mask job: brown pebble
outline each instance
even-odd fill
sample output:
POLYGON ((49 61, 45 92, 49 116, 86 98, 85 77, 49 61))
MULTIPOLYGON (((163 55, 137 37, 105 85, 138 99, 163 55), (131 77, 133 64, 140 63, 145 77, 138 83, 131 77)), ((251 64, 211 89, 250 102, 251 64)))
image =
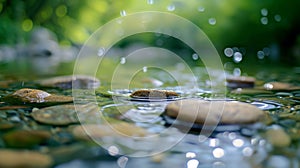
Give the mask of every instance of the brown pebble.
POLYGON ((226 78, 227 86, 227 87, 232 88, 253 88, 255 84, 255 79, 254 77, 240 76, 230 76, 226 78))
POLYGON ((295 86, 289 83, 279 82, 268 82, 270 83, 265 83, 264 85, 264 89, 269 90, 276 90, 287 91, 296 90, 300 90, 300 87, 299 86, 295 86))
POLYGON ((162 90, 148 90, 144 89, 146 90, 138 90, 134 92, 130 95, 130 97, 137 98, 152 99, 150 98, 159 99, 169 99, 179 97, 179 96, 176 92, 172 91, 162 90))
POLYGON ((282 129, 280 128, 273 128, 275 129, 271 129, 267 130, 266 135, 266 137, 271 144, 276 147, 287 147, 291 144, 291 140, 290 136, 282 129))

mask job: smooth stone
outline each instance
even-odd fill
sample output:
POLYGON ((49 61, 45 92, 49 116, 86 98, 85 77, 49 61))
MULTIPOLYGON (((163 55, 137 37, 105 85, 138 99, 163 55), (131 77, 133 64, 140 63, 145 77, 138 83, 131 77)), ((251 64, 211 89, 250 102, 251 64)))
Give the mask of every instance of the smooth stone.
POLYGON ((142 128, 129 123, 123 122, 119 122, 117 123, 112 123, 108 125, 92 124, 80 125, 76 126, 72 129, 72 133, 77 139, 90 140, 90 138, 101 138, 106 136, 110 136, 119 137, 117 136, 143 137, 147 135, 147 131, 146 130, 142 128))
POLYGON ((273 146, 278 147, 288 147, 291 143, 291 139, 289 135, 281 128, 272 128, 266 131, 266 137, 267 139, 273 146))
POLYGON ((52 106, 36 110, 32 111, 31 116, 37 121, 44 124, 55 125, 67 125, 80 122, 79 121, 76 113, 75 107, 72 103, 71 105, 60 105, 52 106))
POLYGON ((71 88, 80 89, 94 89, 99 87, 100 85, 100 80, 94 77, 85 75, 72 75, 68 76, 62 76, 50 78, 38 81, 38 82, 41 86, 48 87, 57 87, 63 89, 73 89, 71 88))
POLYGON ((150 90, 144 89, 142 90, 138 90, 134 92, 129 96, 135 98, 152 99, 150 98, 157 99, 170 99, 175 98, 180 96, 175 92, 174 91, 162 90, 150 90))
POLYGON ((10 122, 6 121, 1 121, 1 118, 0 121, 0 131, 4 130, 8 130, 13 128, 17 126, 16 125, 10 122))
POLYGON ((4 135, 3 138, 3 139, 5 143, 8 147, 25 148, 32 147, 46 142, 51 137, 51 133, 47 131, 39 130, 19 130, 11 132, 10 132, 4 135))
POLYGON ((41 90, 35 89, 24 88, 16 91, 12 94, 4 97, 3 100, 6 102, 14 104, 58 104, 72 102, 73 100, 73 98, 69 96, 64 96, 51 94, 41 90))
POLYGON ((285 91, 300 90, 300 87, 299 86, 295 86, 289 83, 279 82, 268 82, 270 83, 265 83, 263 87, 265 88, 263 89, 270 90, 278 90, 285 91))
POLYGON ((255 84, 255 80, 257 80, 253 77, 241 76, 230 76, 226 78, 227 86, 227 87, 232 88, 253 88, 255 84))
POLYGON ((6 167, 4 168, 13 167, 17 167, 35 168, 39 168, 50 167, 53 163, 53 159, 49 156, 48 155, 33 151, 23 150, 16 150, 0 149, 0 167, 6 167))
POLYGON ((185 100, 181 100, 172 102, 166 106, 165 110, 165 114, 171 117, 177 118, 177 119, 189 122, 202 124, 206 123, 211 125, 220 124, 248 124, 253 123, 264 120, 267 114, 255 106, 250 104, 234 101, 211 101, 191 99, 187 99, 185 100))

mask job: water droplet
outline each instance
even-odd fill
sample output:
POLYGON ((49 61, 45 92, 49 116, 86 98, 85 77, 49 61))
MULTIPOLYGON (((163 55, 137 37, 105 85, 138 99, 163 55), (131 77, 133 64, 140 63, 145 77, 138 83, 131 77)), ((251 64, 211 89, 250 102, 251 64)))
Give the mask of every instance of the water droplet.
POLYGON ((175 5, 171 4, 172 5, 168 5, 167 8, 168 11, 174 11, 175 9, 175 5))
POLYGON ((241 53, 239 52, 235 52, 233 56, 233 59, 235 63, 238 63, 242 61, 243 57, 241 53))
POLYGON ((187 152, 186 154, 186 158, 195 158, 196 157, 196 153, 192 152, 187 152))
POLYGON ((278 14, 277 13, 274 17, 275 21, 280 22, 281 20, 281 16, 278 14))
POLYGON ((263 25, 267 25, 268 23, 268 18, 267 17, 263 17, 261 18, 261 22, 263 25))
POLYGON ((195 52, 192 56, 193 61, 194 60, 198 60, 199 57, 195 52))
POLYGON ((126 58, 124 57, 122 57, 120 61, 120 64, 125 64, 126 62, 126 58))
POLYGON ((106 50, 102 47, 100 48, 99 49, 97 53, 97 55, 101 57, 102 56, 104 55, 105 51, 106 50))
POLYGON ((128 158, 124 156, 120 156, 122 157, 118 158, 117 162, 119 167, 121 168, 125 168, 128 161, 128 158))
POLYGON ((244 156, 248 157, 252 156, 253 152, 254 152, 252 148, 248 147, 245 147, 242 151, 242 152, 244 156))
POLYGON ((223 149, 221 148, 215 148, 213 151, 213 156, 216 158, 222 158, 223 157, 225 153, 223 149))
POLYGON ((147 71, 147 67, 145 65, 143 68, 143 72, 146 73, 147 71))
POLYGON ((188 161, 187 164, 187 168, 197 168, 199 164, 199 161, 195 159, 192 159, 188 161))
POLYGON ((198 8, 199 13, 200 12, 204 12, 205 10, 205 8, 201 6, 199 7, 198 8))
POLYGON ((268 10, 266 8, 262 8, 264 9, 261 9, 261 15, 263 16, 267 16, 268 14, 268 10))
POLYGON ((211 139, 210 138, 209 145, 211 147, 215 147, 219 145, 219 140, 215 138, 211 139))
POLYGON ((120 13, 121 16, 126 16, 127 15, 125 10, 121 10, 120 13))
POLYGON ((215 25, 216 23, 216 19, 214 18, 209 18, 208 22, 209 22, 210 25, 215 25))
POLYGON ((233 73, 234 76, 241 76, 241 69, 239 68, 234 68, 233 73))
POLYGON ((232 57, 234 52, 232 48, 225 48, 224 50, 224 54, 228 57, 232 57))
POLYGON ((111 146, 107 149, 108 151, 108 153, 112 156, 118 155, 119 153, 119 149, 115 146, 111 146))
POLYGON ((154 0, 147 0, 147 3, 150 5, 154 4, 154 0))
POLYGON ((232 141, 232 144, 236 147, 242 147, 244 145, 244 141, 241 139, 236 139, 232 141))
POLYGON ((266 54, 262 51, 258 51, 257 54, 258 59, 264 59, 265 55, 266 54))

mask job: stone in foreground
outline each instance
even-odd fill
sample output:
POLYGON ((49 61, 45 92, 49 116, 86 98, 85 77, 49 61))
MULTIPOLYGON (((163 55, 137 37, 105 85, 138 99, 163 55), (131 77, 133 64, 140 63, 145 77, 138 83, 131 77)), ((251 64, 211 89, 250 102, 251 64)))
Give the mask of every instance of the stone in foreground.
POLYGON ((100 85, 100 80, 94 77, 85 75, 72 75, 68 76, 60 76, 42 80, 38 81, 38 82, 41 86, 48 87, 55 87, 63 89, 73 89, 71 88, 78 89, 94 89, 99 87, 100 85))
POLYGON ((48 155, 37 152, 25 150, 13 150, 1 149, 0 152, 0 167, 6 168, 9 167, 18 167, 35 168, 39 168, 50 167, 53 163, 53 159, 49 156, 48 155))
POLYGON ((35 89, 24 88, 19 90, 18 90, 13 93, 10 95, 4 97, 3 100, 4 101, 13 104, 58 104, 72 102, 73 100, 73 98, 68 96, 64 96, 51 94, 47 92, 41 90, 35 89))
POLYGON ((143 89, 145 90, 138 90, 134 92, 129 96, 135 98, 148 99, 170 99, 179 97, 179 96, 176 92, 165 90, 149 90, 143 89))
POLYGON ((171 117, 176 118, 183 121, 194 123, 203 124, 205 123, 210 125, 223 124, 249 124, 264 120, 266 114, 261 110, 255 106, 250 104, 240 102, 232 101, 211 101, 192 99, 188 99, 184 100, 174 101, 167 105, 165 110, 165 114, 171 117))

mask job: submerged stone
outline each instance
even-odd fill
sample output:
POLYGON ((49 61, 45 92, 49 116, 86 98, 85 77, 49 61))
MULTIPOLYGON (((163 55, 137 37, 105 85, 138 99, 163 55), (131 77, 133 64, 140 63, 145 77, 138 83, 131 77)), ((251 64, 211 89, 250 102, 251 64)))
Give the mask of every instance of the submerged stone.
POLYGON ((51 137, 51 133, 47 131, 39 130, 19 130, 11 132, 10 132, 4 135, 3 138, 4 141, 6 145, 10 147, 23 148, 28 148, 44 143, 51 137))
POLYGON ((171 99, 179 97, 179 96, 176 92, 172 91, 164 90, 149 90, 143 89, 145 90, 138 90, 134 92, 129 96, 133 98, 150 99, 171 99))
POLYGON ((181 100, 173 102, 167 105, 165 110, 165 114, 171 117, 176 118, 183 121, 194 123, 214 125, 219 124, 249 124, 264 120, 266 114, 261 110, 255 106, 250 104, 240 102, 232 101, 211 101, 191 99, 187 99, 185 100, 181 100))
POLYGON ((4 168, 13 167, 18 167, 35 168, 39 168, 50 167, 53 163, 53 159, 49 156, 48 155, 33 151, 23 150, 16 150, 0 149, 0 167, 6 167, 4 168))
POLYGON ((300 87, 299 86, 295 86, 289 83, 279 82, 268 82, 270 83, 265 83, 263 87, 265 88, 263 89, 270 90, 276 90, 285 91, 300 90, 300 87))
POLYGON ((288 147, 291 143, 291 139, 289 135, 281 128, 272 128, 266 131, 266 137, 267 139, 273 146, 278 147, 288 147))
POLYGON ((232 88, 253 88, 255 84, 255 79, 254 77, 238 76, 230 76, 226 78, 227 86, 227 87, 232 88))
POLYGON ((73 89, 71 88, 80 89, 91 89, 98 88, 100 85, 100 80, 94 77, 85 75, 72 75, 68 76, 62 76, 50 78, 38 81, 38 82, 41 86, 48 87, 55 87, 63 89, 73 89))
POLYGON ((31 114, 32 117, 37 121, 44 124, 57 125, 67 125, 79 122, 77 118, 76 112, 75 108, 73 104, 69 105, 60 105, 43 108, 38 110, 34 110, 31 114))
POLYGON ((24 88, 19 90, 18 90, 13 93, 10 95, 4 97, 3 100, 4 101, 13 104, 56 104, 72 102, 73 100, 73 98, 68 96, 64 96, 51 94, 41 90, 35 89, 24 88))
POLYGON ((272 94, 272 92, 270 91, 260 89, 250 88, 238 88, 236 89, 231 91, 230 93, 233 94, 237 94, 252 95, 267 94, 272 94))
POLYGON ((123 122, 119 122, 117 123, 112 123, 107 125, 93 124, 79 125, 74 127, 72 131, 73 134, 76 138, 81 139, 88 140, 91 138, 101 138, 107 136, 128 136, 133 137, 131 136, 138 137, 142 137, 147 135, 147 131, 146 130, 142 128, 129 123, 123 122))

